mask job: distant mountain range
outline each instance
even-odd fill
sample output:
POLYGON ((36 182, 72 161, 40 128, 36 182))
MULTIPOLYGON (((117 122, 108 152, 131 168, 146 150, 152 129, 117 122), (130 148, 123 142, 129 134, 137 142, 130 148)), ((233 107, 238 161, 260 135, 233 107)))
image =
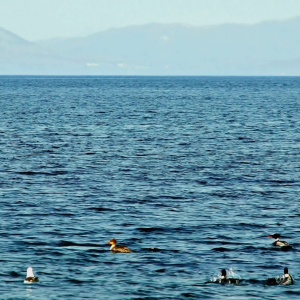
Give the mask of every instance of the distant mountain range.
POLYGON ((300 17, 289 20, 281 21, 270 21, 252 25, 231 24, 203 27, 186 26, 179 24, 151 24, 106 30, 86 37, 77 38, 55 39, 43 41, 30 42, 0 27, 0 74, 5 75, 136 75, 300 75, 300 17))

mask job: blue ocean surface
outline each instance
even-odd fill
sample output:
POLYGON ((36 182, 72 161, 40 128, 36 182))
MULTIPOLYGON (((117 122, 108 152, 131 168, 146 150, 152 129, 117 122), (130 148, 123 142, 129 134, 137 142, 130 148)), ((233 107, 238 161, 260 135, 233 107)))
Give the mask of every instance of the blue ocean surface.
POLYGON ((300 182, 300 77, 51 77, 1 76, 0 81, 0 263, 0 299, 273 299, 300 299, 300 212, 299 208, 300 182), (234 270, 242 280, 239 285, 222 285, 209 283, 224 268, 234 270), (284 267, 288 267, 296 282, 294 286, 266 286, 267 278, 282 275, 284 267), (268 234, 280 233, 293 247, 289 252, 273 246, 268 234), (133 251, 129 254, 112 254, 107 243, 113 237, 133 251), (33 267, 40 281, 37 285, 23 284, 28 266, 33 267))

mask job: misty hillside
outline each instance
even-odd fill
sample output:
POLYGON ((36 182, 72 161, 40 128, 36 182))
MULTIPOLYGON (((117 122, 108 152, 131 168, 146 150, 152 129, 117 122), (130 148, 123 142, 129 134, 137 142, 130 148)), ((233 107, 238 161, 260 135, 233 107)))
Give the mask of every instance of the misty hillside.
POLYGON ((66 57, 60 57, 52 51, 35 43, 27 41, 16 35, 4 29, 0 28, 0 75, 19 75, 28 74, 32 75, 39 74, 56 74, 62 67, 66 70, 71 65, 69 61, 66 57))
POLYGON ((166 25, 158 24, 152 24, 112 29, 81 38, 63 39, 57 39, 30 43, 0 28, 0 74, 13 74, 14 69, 17 74, 58 74, 123 75, 300 75, 300 37, 298 33, 300 29, 300 18, 284 21, 272 21, 251 25, 232 24, 204 27, 196 27, 173 24, 166 25))

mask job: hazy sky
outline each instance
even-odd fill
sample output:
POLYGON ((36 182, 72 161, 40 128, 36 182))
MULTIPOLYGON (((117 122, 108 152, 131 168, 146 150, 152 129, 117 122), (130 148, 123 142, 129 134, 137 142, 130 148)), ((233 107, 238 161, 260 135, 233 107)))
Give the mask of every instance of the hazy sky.
POLYGON ((0 27, 9 30, 30 41, 58 37, 64 37, 83 36, 114 27, 121 27, 129 25, 142 24, 154 22, 161 23, 180 23, 192 25, 208 25, 232 22, 237 23, 256 23, 264 20, 287 19, 300 15, 300 0, 0 0, 0 27))

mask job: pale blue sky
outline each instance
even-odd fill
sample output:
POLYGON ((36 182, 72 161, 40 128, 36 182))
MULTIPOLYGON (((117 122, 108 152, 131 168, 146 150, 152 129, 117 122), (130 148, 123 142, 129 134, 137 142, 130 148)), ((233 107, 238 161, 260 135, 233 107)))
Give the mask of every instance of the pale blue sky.
POLYGON ((289 19, 300 15, 300 0, 0 0, 0 27, 13 32, 26 39, 31 40, 45 39, 57 37, 70 37, 87 35, 114 27, 150 23, 181 23, 191 25, 211 25, 231 22, 252 24, 267 20, 289 19))

